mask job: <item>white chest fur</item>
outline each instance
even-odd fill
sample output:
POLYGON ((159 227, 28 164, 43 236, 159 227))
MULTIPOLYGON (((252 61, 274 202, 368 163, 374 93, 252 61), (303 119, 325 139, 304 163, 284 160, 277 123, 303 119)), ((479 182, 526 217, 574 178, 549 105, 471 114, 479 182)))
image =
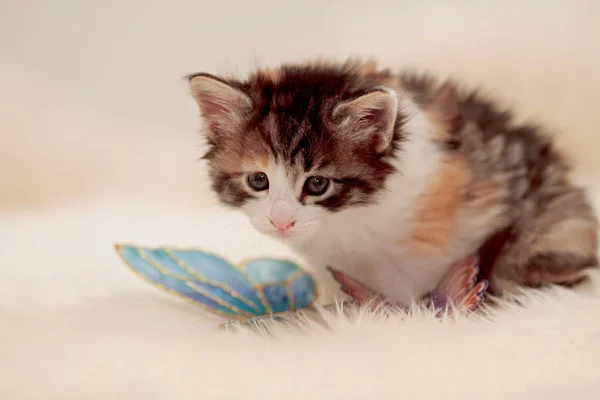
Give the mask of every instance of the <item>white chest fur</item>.
POLYGON ((434 258, 418 256, 411 253, 409 249, 398 242, 393 234, 374 231, 362 226, 353 231, 340 232, 334 239, 331 235, 315 237, 319 244, 311 246, 311 250, 303 249, 302 253, 309 263, 316 268, 331 266, 348 274, 355 277, 370 287, 374 288, 388 297, 406 304, 420 297, 433 289, 445 273, 451 262, 451 258, 441 257, 434 258))

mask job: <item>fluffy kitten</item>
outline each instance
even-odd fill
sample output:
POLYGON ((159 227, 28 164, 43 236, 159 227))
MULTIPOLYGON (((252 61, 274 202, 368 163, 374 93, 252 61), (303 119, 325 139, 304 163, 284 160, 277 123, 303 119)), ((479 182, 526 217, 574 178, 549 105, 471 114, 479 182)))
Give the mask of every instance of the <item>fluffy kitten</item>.
POLYGON ((569 182, 566 162, 539 127, 513 124, 510 114, 473 92, 462 93, 452 81, 438 83, 432 77, 378 70, 370 63, 348 62, 284 65, 276 69, 259 70, 243 81, 199 74, 189 76, 191 90, 203 117, 209 148, 206 155, 213 187, 223 203, 244 210, 257 230, 287 242, 317 268, 329 266, 347 272, 396 301, 407 303, 433 289, 452 264, 473 251, 479 251, 483 276, 490 280, 490 291, 501 295, 521 285, 537 287, 552 283, 569 285, 581 280, 585 269, 597 266, 597 221, 584 192, 569 182))

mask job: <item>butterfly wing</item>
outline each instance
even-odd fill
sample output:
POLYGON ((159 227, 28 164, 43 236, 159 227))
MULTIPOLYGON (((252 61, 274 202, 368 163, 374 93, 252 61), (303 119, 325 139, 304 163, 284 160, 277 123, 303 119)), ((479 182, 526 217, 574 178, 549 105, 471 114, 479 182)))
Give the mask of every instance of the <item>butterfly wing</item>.
POLYGON ((313 307, 318 297, 318 290, 316 281, 312 276, 302 273, 295 276, 288 281, 287 291, 288 295, 292 300, 292 305, 290 308, 293 310, 298 310, 313 307))
POLYGON ((255 316, 269 313, 269 307, 262 298, 259 291, 259 285, 251 279, 243 269, 213 254, 197 250, 165 249, 164 250, 168 257, 182 270, 186 271, 192 278, 195 283, 201 282, 220 289, 228 294, 228 300, 234 299, 238 308, 255 316))
POLYGON ((376 309, 382 305, 388 304, 385 297, 380 293, 368 287, 362 283, 340 271, 336 270, 329 266, 328 269, 332 274, 336 281, 341 284, 341 290, 346 294, 352 298, 354 302, 360 305, 367 305, 372 309, 376 309))
POLYGON ((186 297, 210 311, 226 317, 246 318, 267 313, 265 309, 251 284, 245 279, 244 275, 228 262, 218 257, 196 250, 171 250, 164 248, 151 248, 117 245, 116 249, 118 253, 131 269, 146 280, 174 294, 186 297))
POLYGON ((474 311, 482 302, 486 291, 488 287, 488 282, 484 280, 477 283, 477 276, 479 272, 479 259, 476 254, 472 254, 454 265, 436 291, 445 295, 453 304, 457 311, 474 311))
POLYGON ((483 301, 485 293, 488 287, 488 281, 481 281, 472 288, 456 303, 456 307, 457 311, 462 312, 474 311, 483 301))
POLYGON ((454 303, 458 303, 477 283, 477 275, 479 271, 479 261, 477 255, 472 254, 455 264, 453 266, 435 291, 444 294, 454 303))
POLYGON ((180 295, 192 300, 207 309, 218 314, 238 319, 249 318, 308 307, 316 301, 317 293, 316 280, 292 262, 271 259, 251 260, 238 267, 215 255, 198 250, 188 250, 117 245, 116 249, 126 263, 137 273, 152 283, 174 294, 180 295))
POLYGON ((305 271, 301 270, 298 265, 290 261, 270 259, 258 259, 245 262, 242 267, 251 281, 256 283, 258 290, 270 309, 270 313, 278 313, 306 308, 312 306, 317 297, 317 288, 315 279, 305 271))

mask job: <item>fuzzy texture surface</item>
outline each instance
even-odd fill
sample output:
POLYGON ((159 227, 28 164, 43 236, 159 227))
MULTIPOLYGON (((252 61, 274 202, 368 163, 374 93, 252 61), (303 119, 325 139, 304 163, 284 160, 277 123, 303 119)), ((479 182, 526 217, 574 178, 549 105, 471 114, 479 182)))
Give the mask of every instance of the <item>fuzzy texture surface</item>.
POLYGON ((388 319, 366 315, 354 319, 331 318, 332 332, 309 326, 303 334, 278 329, 274 338, 247 333, 231 336, 217 330, 219 321, 141 281, 122 264, 112 247, 117 240, 150 245, 201 246, 237 259, 247 255, 288 255, 282 246, 256 234, 243 217, 216 208, 199 157, 197 112, 181 77, 199 68, 225 72, 235 65, 242 73, 254 67, 252 60, 270 63, 319 56, 375 55, 385 64, 411 65, 458 76, 485 87, 519 109, 521 116, 538 118, 561 133, 559 142, 577 162, 576 179, 592 189, 593 204, 600 205, 598 148, 600 60, 597 49, 599 3, 594 1, 469 2, 457 7, 456 2, 371 1, 368 13, 362 3, 310 1, 294 4, 263 0, 235 4, 180 0, 164 4, 134 0, 93 4, 69 0, 59 3, 11 0, 0 3, 2 62, 0 66, 0 125, 0 396, 1 400, 126 399, 242 399, 365 399, 432 398, 455 399, 596 399, 600 390, 600 278, 577 292, 558 290, 525 294, 523 307, 505 307, 486 319, 462 319, 440 323, 428 314, 388 319), (269 10, 257 17, 256 9, 269 10))
MULTIPOLYGON (((2 265, 14 269, 11 280, 3 270, 0 336, 0 391, 3 399, 192 398, 362 398, 407 396, 411 398, 477 398, 485 393, 486 398, 562 398, 568 394, 594 399, 599 389, 597 360, 600 355, 600 334, 598 277, 579 294, 557 289, 540 294, 530 293, 523 298, 524 307, 509 306, 485 319, 474 318, 440 322, 428 313, 386 319, 369 313, 355 318, 328 318, 332 331, 309 325, 303 333, 278 327, 274 338, 245 332, 233 336, 217 329, 217 320, 192 305, 163 293, 139 279, 124 266, 110 246, 114 236, 125 236, 146 242, 158 242, 162 236, 178 243, 205 242, 224 219, 233 224, 240 217, 224 215, 202 218, 203 227, 199 229, 193 216, 162 209, 134 211, 134 207, 91 206, 78 210, 57 209, 43 213, 26 213, 2 218, 1 233, 3 240, 2 265)), ((240 233, 252 234, 249 226, 240 233)))

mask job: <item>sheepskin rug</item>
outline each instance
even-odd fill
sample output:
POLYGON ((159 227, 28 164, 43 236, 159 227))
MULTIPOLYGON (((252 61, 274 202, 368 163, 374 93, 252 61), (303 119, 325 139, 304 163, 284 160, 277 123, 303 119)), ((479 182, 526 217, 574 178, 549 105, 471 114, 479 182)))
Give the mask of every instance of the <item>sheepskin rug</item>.
MULTIPOLYGON (((0 400, 178 399, 597 399, 600 395, 600 274, 575 292, 558 288, 527 292, 486 315, 439 321, 423 310, 393 317, 359 312, 348 316, 325 314, 330 329, 308 323, 296 329, 276 324, 269 335, 249 330, 230 334, 216 328, 222 320, 147 284, 128 270, 112 248, 115 242, 205 248, 235 261, 248 256, 291 256, 283 246, 254 232, 242 215, 219 208, 208 188, 203 165, 196 160, 202 152, 197 112, 181 76, 197 70, 243 73, 256 65, 321 56, 341 58, 351 55, 373 56, 385 64, 414 66, 479 84, 518 111, 521 117, 542 121, 559 133, 557 139, 577 163, 573 177, 588 187, 594 203, 600 205, 599 156, 600 53, 598 48, 600 4, 592 0, 475 2, 409 1, 302 1, 207 2, 202 0, 77 2, 72 0, 57 2, 7 0, 1 3, 0 128, 0 400)), ((321 273, 326 288, 324 302, 337 294, 321 273)))
POLYGON ((84 399, 257 398, 327 399, 344 398, 530 398, 596 398, 600 389, 598 360, 600 356, 600 277, 579 293, 560 290, 524 294, 522 306, 512 304, 484 318, 465 318, 441 322, 425 312, 388 318, 364 313, 346 317, 326 315, 331 330, 312 323, 295 330, 276 324, 270 336, 250 331, 227 333, 217 329, 218 319, 207 315, 202 310, 147 285, 125 267, 110 246, 116 237, 134 238, 145 243, 160 243, 159 237, 168 237, 178 243, 207 243, 226 214, 202 218, 165 209, 110 208, 89 206, 76 210, 54 209, 43 212, 22 212, 1 218, 0 233, 3 239, 2 310, 0 314, 0 399, 84 399))

